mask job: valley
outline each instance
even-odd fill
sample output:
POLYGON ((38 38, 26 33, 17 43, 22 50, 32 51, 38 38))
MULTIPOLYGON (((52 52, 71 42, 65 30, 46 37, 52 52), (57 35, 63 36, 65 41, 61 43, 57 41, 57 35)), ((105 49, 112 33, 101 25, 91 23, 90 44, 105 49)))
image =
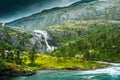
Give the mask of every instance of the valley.
MULTIPOLYGON (((38 80, 43 80, 43 79, 47 80, 52 79, 50 78, 46 78, 42 75, 41 74, 47 73, 47 77, 50 69, 50 73, 51 73, 55 71, 66 73, 64 74, 68 76, 67 70, 73 75, 72 73, 76 73, 81 72, 86 73, 84 74, 80 73, 83 77, 77 77, 80 78, 75 80, 83 79, 84 80, 85 75, 88 79, 87 80, 95 79, 98 80, 102 80, 102 78, 99 79, 99 75, 100 77, 104 75, 103 79, 110 80, 111 74, 109 76, 108 68, 110 68, 110 73, 112 69, 112 72, 118 72, 111 76, 114 76, 111 80, 116 80, 120 79, 120 75, 119 66, 113 65, 115 63, 120 63, 120 10, 119 5, 120 7, 120 1, 118 0, 81 0, 69 6, 65 7, 56 7, 52 9, 44 10, 43 11, 33 15, 26 17, 7 23, 6 22, 4 26, 1 22, 0 27, 0 73, 1 77, 7 77, 24 76, 29 76, 31 75, 37 77, 36 75, 39 75, 43 77, 44 78, 38 80), (86 74, 88 72, 94 74, 90 77, 86 74), (108 73, 103 73, 104 67, 107 72, 108 73), (118 73, 117 78, 114 78, 117 73, 118 73), (103 63, 105 62, 111 62, 109 63, 103 63), (115 67, 115 69, 114 69, 111 67, 115 67), (103 68, 99 70, 98 68, 103 68), (93 73, 96 72, 96 71, 99 73, 93 73)), ((24 80, 28 79, 30 77, 25 77, 25 79, 22 78, 24 77, 18 77, 18 79, 14 80, 18 80, 21 78, 20 80, 24 80)), ((57 75, 61 79, 66 80, 66 77, 57 75)), ((36 80, 36 78, 32 77, 34 78, 30 80, 36 80)), ((54 80, 60 80, 55 78, 54 80)), ((58 72, 54 72, 56 73, 52 75, 54 75, 58 72)))

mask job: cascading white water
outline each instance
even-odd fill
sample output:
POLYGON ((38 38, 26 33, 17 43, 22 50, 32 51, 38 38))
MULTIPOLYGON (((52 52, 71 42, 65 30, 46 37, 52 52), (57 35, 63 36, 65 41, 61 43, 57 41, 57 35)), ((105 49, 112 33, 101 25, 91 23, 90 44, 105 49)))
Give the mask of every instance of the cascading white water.
POLYGON ((51 38, 50 37, 49 34, 45 31, 38 30, 34 30, 33 32, 35 36, 39 38, 39 41, 41 41, 45 42, 46 46, 46 51, 52 51, 57 47, 51 46, 50 46, 47 40, 51 38))
POLYGON ((48 43, 46 39, 45 38, 45 42, 47 46, 47 51, 50 51, 51 49, 51 47, 48 43))
POLYGON ((2 23, 2 26, 6 25, 4 24, 6 23, 2 23))

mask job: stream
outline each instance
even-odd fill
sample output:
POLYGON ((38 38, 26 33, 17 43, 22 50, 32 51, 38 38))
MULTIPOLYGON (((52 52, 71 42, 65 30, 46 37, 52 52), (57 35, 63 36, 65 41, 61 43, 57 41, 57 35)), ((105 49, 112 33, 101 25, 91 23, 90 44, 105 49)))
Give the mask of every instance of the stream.
POLYGON ((45 70, 37 71, 37 74, 30 76, 14 77, 12 77, 0 78, 0 80, 120 80, 120 64, 116 63, 110 63, 112 66, 102 69, 91 70, 87 71, 80 71, 64 70, 45 70))

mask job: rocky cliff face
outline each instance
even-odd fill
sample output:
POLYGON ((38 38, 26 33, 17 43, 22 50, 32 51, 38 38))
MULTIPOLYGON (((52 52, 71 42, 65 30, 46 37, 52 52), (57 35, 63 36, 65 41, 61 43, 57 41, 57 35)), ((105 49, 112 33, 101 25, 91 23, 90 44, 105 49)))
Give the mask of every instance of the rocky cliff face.
POLYGON ((33 34, 33 36, 30 40, 31 44, 32 42, 33 47, 37 53, 38 52, 39 52, 43 53, 47 51, 54 51, 52 50, 56 49, 57 45, 56 47, 56 42, 54 38, 46 31, 34 30, 32 34, 33 34))
POLYGON ((27 48, 28 45, 29 47, 29 38, 30 38, 33 36, 25 32, 21 32, 15 29, 9 28, 10 27, 0 26, 0 48, 3 49, 8 49, 17 48, 15 49, 19 48, 23 50, 25 50, 24 46, 25 47, 27 48))
POLYGON ((120 1, 118 0, 83 0, 66 7, 61 8, 57 7, 59 8, 54 8, 49 10, 45 10, 39 13, 31 15, 32 16, 25 17, 21 19, 16 20, 12 22, 6 24, 6 25, 19 27, 23 27, 27 29, 45 29, 47 28, 48 30, 48 26, 50 27, 51 25, 58 24, 66 22, 70 20, 120 20, 120 15, 119 17, 120 13, 119 14, 120 10, 120 1))
POLYGON ((22 51, 27 51, 34 50, 36 52, 45 53, 47 51, 51 51, 55 49, 56 47, 56 43, 54 39, 50 34, 45 31, 28 31, 16 28, 11 28, 4 26, 0 26, 0 50, 9 50, 18 49, 22 51))

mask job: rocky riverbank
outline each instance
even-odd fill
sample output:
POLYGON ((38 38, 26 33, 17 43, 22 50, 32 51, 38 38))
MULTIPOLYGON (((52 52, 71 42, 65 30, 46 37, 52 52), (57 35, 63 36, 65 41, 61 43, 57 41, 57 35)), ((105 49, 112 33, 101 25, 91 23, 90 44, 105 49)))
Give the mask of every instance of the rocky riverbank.
POLYGON ((105 64, 101 63, 100 62, 101 65, 90 67, 89 68, 87 67, 74 66, 68 67, 70 66, 66 67, 68 66, 62 68, 48 67, 41 67, 40 69, 38 68, 39 69, 35 71, 33 70, 25 69, 21 66, 19 65, 11 65, 16 67, 12 67, 10 66, 5 68, 1 68, 0 71, 0 77, 10 77, 23 76, 30 76, 36 74, 36 71, 41 70, 77 70, 81 71, 86 70, 92 70, 100 68, 105 68, 111 65, 109 64, 103 63, 105 64))
POLYGON ((26 69, 24 69, 21 65, 17 65, 12 63, 9 63, 9 66, 1 68, 0 69, 0 77, 10 77, 23 76, 29 76, 35 74, 35 71, 30 70, 26 69))
POLYGON ((11 77, 20 76, 29 76, 35 74, 35 72, 33 71, 25 70, 21 70, 21 71, 9 68, 5 68, 5 69, 0 70, 0 76, 2 77, 7 76, 7 77, 11 76, 9 77, 13 76, 11 77))

